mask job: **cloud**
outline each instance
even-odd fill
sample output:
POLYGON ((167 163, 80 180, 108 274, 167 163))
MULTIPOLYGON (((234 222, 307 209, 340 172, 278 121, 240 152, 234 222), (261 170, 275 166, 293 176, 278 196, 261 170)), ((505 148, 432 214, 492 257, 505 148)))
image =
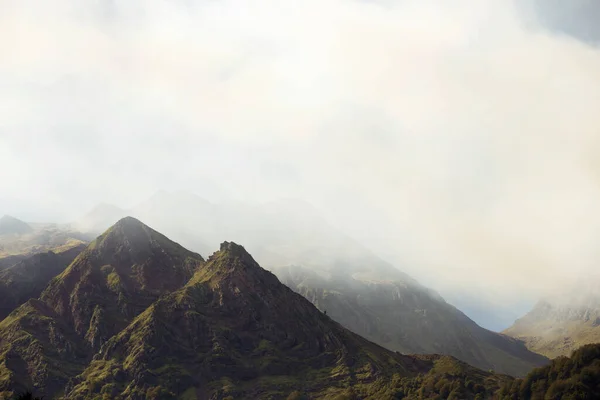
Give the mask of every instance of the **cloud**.
POLYGON ((15 213, 28 213, 17 204, 56 204, 50 218, 72 218, 101 200, 129 206, 158 189, 188 189, 202 194, 207 180, 217 182, 239 198, 261 200, 276 197, 303 197, 318 205, 330 220, 378 251, 388 255, 409 272, 449 295, 470 286, 501 304, 533 298, 576 271, 595 268, 599 227, 600 133, 600 51, 573 38, 554 34, 533 21, 516 3, 498 0, 355 1, 351 0, 257 1, 82 1, 66 0, 43 3, 5 0, 0 3, 0 159, 4 194, 0 204, 15 213))

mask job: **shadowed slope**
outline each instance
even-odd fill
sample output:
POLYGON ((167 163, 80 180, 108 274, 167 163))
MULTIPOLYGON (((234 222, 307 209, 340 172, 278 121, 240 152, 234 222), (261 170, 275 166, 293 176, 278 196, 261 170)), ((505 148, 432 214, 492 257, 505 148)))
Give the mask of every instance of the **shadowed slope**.
POLYGON ((30 299, 38 298, 52 278, 64 271, 67 267, 85 247, 85 245, 80 245, 62 252, 50 252, 38 254, 28 257, 16 263, 15 265, 0 272, 0 292, 3 295, 0 304, 0 321, 4 318, 17 307, 30 299))
POLYGON ((287 267, 274 270, 284 283, 308 299, 320 309, 347 328, 389 349, 406 353, 432 353, 449 354, 479 368, 522 377, 533 368, 549 362, 546 358, 530 351, 519 340, 483 329, 456 308, 446 302, 438 295, 412 282, 355 279, 351 276, 337 276, 333 280, 303 267, 287 267))

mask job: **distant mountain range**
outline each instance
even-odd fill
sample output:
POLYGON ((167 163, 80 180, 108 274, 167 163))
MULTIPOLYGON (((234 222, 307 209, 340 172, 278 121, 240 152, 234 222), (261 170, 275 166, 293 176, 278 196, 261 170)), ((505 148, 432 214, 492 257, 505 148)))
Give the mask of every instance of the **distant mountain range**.
MULTIPOLYGON (((62 269, 45 287, 37 299, 32 298, 17 306, 0 324, 0 399, 27 390, 47 398, 84 399, 108 398, 121 399, 314 399, 529 399, 534 394, 564 394, 574 386, 583 395, 596 393, 597 381, 593 380, 600 354, 593 346, 574 354, 573 366, 557 377, 552 373, 566 367, 565 362, 555 363, 518 381, 494 371, 482 371, 447 355, 403 355, 380 346, 342 326, 351 325, 382 341, 384 330, 400 329, 408 343, 429 352, 441 340, 436 331, 466 335, 456 339, 459 346, 472 346, 488 357, 513 357, 523 363, 536 361, 518 357, 527 353, 520 342, 489 332, 489 338, 481 338, 482 330, 435 294, 397 271, 396 282, 376 282, 375 271, 391 273, 385 263, 375 268, 356 263, 347 270, 348 280, 339 279, 342 270, 331 266, 317 274, 289 266, 277 272, 295 282, 295 291, 301 291, 323 310, 281 283, 275 275, 263 269, 243 247, 231 242, 221 242, 220 249, 206 260, 135 219, 126 216, 83 249, 68 266, 59 267, 51 253, 27 259, 4 271, 28 271, 12 277, 31 276, 31 281, 42 282, 50 274, 62 269), (353 307, 360 317, 339 323, 332 318, 337 306, 345 314, 353 307), (319 286, 332 286, 319 293, 319 286)), ((70 258, 79 250, 71 249, 70 258)), ((406 343, 393 337, 397 344, 406 343)))
POLYGON ((73 230, 68 227, 55 224, 33 224, 24 222, 16 218, 6 215, 0 219, 0 270, 13 264, 13 261, 22 259, 33 254, 55 250, 60 252, 87 242, 95 235, 87 235, 83 234, 79 231, 73 230))
POLYGON ((33 232, 33 228, 26 223, 9 215, 5 215, 0 218, 0 235, 20 235, 29 233, 33 232))
POLYGON ((349 398, 391 398, 420 384, 419 374, 427 373, 432 379, 444 373, 450 390, 453 381, 462 382, 460 393, 470 398, 478 394, 490 394, 509 379, 478 371, 451 358, 406 356, 382 348, 345 329, 315 308, 311 303, 279 282, 275 276, 258 265, 243 247, 226 241, 207 261, 132 218, 124 218, 94 241, 59 275, 51 281, 38 300, 31 299, 16 309, 0 323, 0 396, 24 390, 52 398, 64 396, 71 399, 114 398, 141 399, 199 398, 349 398), (473 388, 464 387, 465 378, 462 374, 472 374, 473 388))

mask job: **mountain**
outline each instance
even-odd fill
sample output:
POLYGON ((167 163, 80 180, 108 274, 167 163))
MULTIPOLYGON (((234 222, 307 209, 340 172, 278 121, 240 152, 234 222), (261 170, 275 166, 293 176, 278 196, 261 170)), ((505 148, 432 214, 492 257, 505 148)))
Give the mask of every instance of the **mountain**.
POLYGON ((0 291, 3 295, 0 305, 0 321, 4 318, 17 307, 32 298, 38 298, 51 280, 65 269, 85 247, 83 244, 67 250, 55 253, 51 251, 34 255, 19 261, 9 268, 0 271, 0 291))
POLYGON ((282 282, 301 294, 323 311, 347 328, 387 348, 404 353, 439 353, 451 355, 479 368, 516 376, 523 376, 533 368, 549 362, 546 358, 530 351, 518 340, 482 328, 434 292, 421 287, 416 282, 395 280, 368 280, 340 274, 333 279, 324 274, 299 267, 287 267, 274 270, 282 282))
POLYGON ((133 218, 124 218, 91 243, 62 273, 53 279, 38 300, 30 299, 0 322, 0 398, 9 398, 14 393, 28 390, 44 398, 93 399, 101 398, 132 399, 223 399, 228 398, 283 399, 321 398, 328 399, 415 399, 429 398, 472 399, 491 398, 494 392, 513 381, 511 377, 481 371, 449 356, 431 355, 402 355, 379 346, 348 330, 317 309, 313 304, 281 283, 275 275, 261 268, 243 247, 227 241, 205 262, 200 256, 185 249, 133 218))
POLYGON ((0 218, 0 235, 20 235, 28 233, 33 232, 33 229, 26 223, 9 215, 5 215, 0 218))
POLYGON ((42 293, 39 300, 31 300, 16 309, 0 323, 0 395, 18 389, 34 389, 36 394, 52 396, 63 389, 69 379, 80 373, 103 343, 126 326, 137 316, 161 296, 184 286, 204 261, 201 256, 187 250, 133 218, 124 218, 91 243, 65 270, 53 279, 42 293))
POLYGON ((184 285, 203 261, 201 256, 188 250, 133 218, 127 217, 120 220, 111 228, 89 245, 71 265, 60 275, 53 280, 42 294, 40 299, 53 308, 62 318, 72 324, 78 334, 85 337, 93 348, 97 349, 104 341, 124 327, 134 318, 162 295, 177 289, 184 285))
POLYGON ((515 322, 513 326, 503 332, 506 334, 524 341, 529 349, 552 358, 563 355, 570 355, 572 351, 585 344, 600 343, 600 294, 598 288, 599 277, 590 275, 572 285, 566 285, 561 292, 557 292, 554 296, 539 301, 530 312, 515 322))
POLYGON ((102 347, 88 368, 69 385, 66 392, 69 399, 87 399, 102 395, 112 398, 144 399, 199 398, 245 398, 250 399, 283 398, 391 398, 395 389, 393 382, 401 386, 401 378, 415 378, 419 372, 432 370, 432 361, 390 352, 345 329, 315 308, 311 303, 279 282, 273 274, 261 268, 241 246, 226 241, 220 248, 183 288, 157 301, 102 347))
POLYGON ((130 210, 132 214, 152 223, 179 242, 196 249, 214 248, 225 239, 243 244, 262 267, 275 272, 283 282, 304 296, 346 327, 389 349, 406 353, 437 353, 451 355, 481 368, 522 376, 532 368, 549 361, 528 351, 519 341, 481 328, 436 293, 385 261, 351 238, 341 233, 327 222, 314 207, 303 201, 287 199, 260 204, 227 203, 214 204, 192 194, 180 192, 171 193, 162 191, 130 210))
MULTIPOLYGON (((129 399, 171 398, 173 394, 202 398, 230 396, 252 398, 284 398, 296 391, 332 395, 353 393, 361 397, 390 398, 400 390, 410 390, 405 379, 418 379, 418 374, 432 371, 441 358, 404 356, 384 349, 347 330, 316 309, 311 303, 279 282, 273 274, 262 269, 241 246, 226 242, 207 262, 138 221, 129 217, 121 220, 93 242, 59 275, 53 279, 38 300, 31 299, 19 307, 0 323, 0 397, 22 390, 33 390, 35 394, 50 397, 65 396, 70 399, 122 396, 129 399)), ((492 379, 498 387, 500 380, 486 373, 478 378, 484 391, 485 380, 492 379)))

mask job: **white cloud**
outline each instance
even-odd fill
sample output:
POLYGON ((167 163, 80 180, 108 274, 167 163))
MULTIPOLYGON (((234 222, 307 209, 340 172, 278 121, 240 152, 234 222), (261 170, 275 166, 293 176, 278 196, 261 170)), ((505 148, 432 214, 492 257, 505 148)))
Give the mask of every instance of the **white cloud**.
POLYGON ((303 196, 319 205, 333 221, 378 250, 395 255, 406 270, 431 280, 426 283, 451 292, 457 285, 486 286, 489 296, 509 301, 527 290, 534 297, 562 276, 578 269, 595 267, 597 232, 600 227, 600 166, 596 155, 600 147, 600 52, 571 38, 555 36, 525 22, 510 1, 493 0, 367 2, 347 0, 263 1, 54 1, 45 3, 3 0, 0 4, 0 162, 5 202, 18 214, 14 199, 40 204, 49 199, 64 206, 55 216, 74 216, 101 200, 129 205, 161 187, 203 191, 198 182, 208 177, 243 197, 303 196), (263 169, 279 164, 285 173, 269 175, 263 169))

